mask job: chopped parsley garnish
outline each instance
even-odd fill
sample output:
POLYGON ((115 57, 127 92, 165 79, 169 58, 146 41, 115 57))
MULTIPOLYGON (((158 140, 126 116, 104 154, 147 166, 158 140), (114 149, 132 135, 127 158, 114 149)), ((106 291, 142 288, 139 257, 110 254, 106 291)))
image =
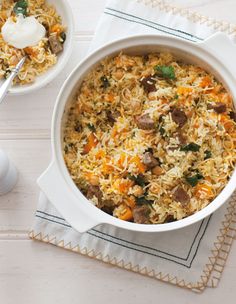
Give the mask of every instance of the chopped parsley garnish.
POLYGON ((162 126, 159 130, 160 134, 163 136, 165 134, 165 130, 162 126))
POLYGON ((21 14, 25 17, 27 15, 28 1, 24 0, 18 0, 15 5, 13 9, 14 13, 17 15, 21 14))
POLYGON ((186 180, 188 184, 189 184, 193 187, 194 187, 198 184, 199 180, 203 179, 203 176, 199 173, 195 174, 197 175, 185 177, 186 180))
POLYGON ((107 77, 106 76, 102 76, 100 79, 102 83, 101 87, 104 88, 108 88, 110 85, 110 83, 107 77))
POLYGON ((175 71, 173 66, 162 66, 158 65, 154 67, 154 69, 156 73, 157 76, 162 77, 166 79, 170 79, 172 80, 176 79, 175 75, 175 71))
POLYGON ((89 124, 87 125, 89 129, 93 132, 97 131, 96 130, 93 124, 89 124))
POLYGON ((146 184, 146 182, 143 175, 139 174, 137 177, 129 174, 128 177, 129 179, 133 181, 138 185, 142 187, 144 187, 146 184))
POLYGON ((208 150, 207 150, 204 152, 205 154, 204 160, 206 160, 212 157, 212 152, 208 150))
POLYGON ((177 94, 175 94, 174 99, 176 99, 176 101, 179 97, 179 95, 177 94))
POLYGON ((190 143, 190 144, 182 146, 180 150, 180 151, 184 151, 189 152, 187 151, 198 152, 200 150, 200 146, 198 144, 194 143, 190 143))

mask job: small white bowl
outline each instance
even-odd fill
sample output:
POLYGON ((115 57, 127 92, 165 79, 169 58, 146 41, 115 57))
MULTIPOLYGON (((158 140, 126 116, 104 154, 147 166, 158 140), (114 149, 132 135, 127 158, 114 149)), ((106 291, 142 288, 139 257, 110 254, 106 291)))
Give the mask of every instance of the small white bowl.
MULTIPOLYGON (((54 5, 58 14, 62 17, 62 22, 67 28, 66 32, 67 38, 64 44, 64 49, 62 53, 58 57, 58 61, 53 67, 49 68, 46 72, 39 76, 37 76, 34 83, 26 85, 16 85, 12 87, 9 91, 9 95, 21 95, 30 93, 43 87, 49 83, 60 74, 63 70, 70 57, 72 51, 73 43, 74 24, 72 10, 67 0, 47 0, 48 3, 54 5)), ((0 83, 4 81, 0 81, 0 83)))

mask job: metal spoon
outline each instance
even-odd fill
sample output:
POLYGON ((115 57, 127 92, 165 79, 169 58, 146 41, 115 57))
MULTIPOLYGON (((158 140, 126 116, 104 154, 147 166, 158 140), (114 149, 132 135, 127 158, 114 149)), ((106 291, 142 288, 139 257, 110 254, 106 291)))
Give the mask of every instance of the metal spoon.
POLYGON ((0 104, 1 104, 7 93, 12 85, 12 83, 14 79, 18 74, 24 63, 26 59, 26 57, 23 57, 16 66, 17 67, 13 68, 10 75, 2 85, 1 84, 0 91, 0 104))

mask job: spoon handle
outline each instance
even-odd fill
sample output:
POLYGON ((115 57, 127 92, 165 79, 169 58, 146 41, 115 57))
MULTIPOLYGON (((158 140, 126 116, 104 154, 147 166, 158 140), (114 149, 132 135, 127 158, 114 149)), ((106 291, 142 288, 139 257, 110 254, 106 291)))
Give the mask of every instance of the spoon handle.
POLYGON ((9 89, 12 85, 12 83, 14 79, 18 74, 25 61, 26 57, 23 57, 16 66, 17 67, 13 68, 10 75, 6 80, 1 86, 0 89, 0 104, 1 104, 7 93, 9 89))

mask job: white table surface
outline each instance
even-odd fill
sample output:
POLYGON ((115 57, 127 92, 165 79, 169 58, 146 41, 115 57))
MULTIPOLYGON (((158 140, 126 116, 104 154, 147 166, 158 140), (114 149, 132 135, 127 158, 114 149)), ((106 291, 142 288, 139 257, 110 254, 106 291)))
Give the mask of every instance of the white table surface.
MULTIPOLYGON (((180 303, 185 304, 198 302, 202 304, 236 303, 236 243, 233 246, 218 289, 208 289, 202 294, 197 294, 102 263, 52 246, 29 240, 27 234, 31 226, 39 192, 35 180, 46 167, 50 159, 50 122, 54 101, 61 85, 73 66, 82 59, 92 38, 96 24, 105 4, 106 0, 70 0, 76 22, 76 45, 69 65, 64 73, 42 90, 32 95, 21 97, 9 97, 0 109, 0 147, 4 149, 15 163, 19 171, 19 180, 17 186, 10 194, 0 197, 0 303, 8 304, 49 303, 65 304, 81 303, 85 304, 116 303, 132 304, 137 303, 163 303, 167 304, 180 303)), ((187 7, 207 15, 236 23, 236 0, 170 0, 170 2, 187 7)))

